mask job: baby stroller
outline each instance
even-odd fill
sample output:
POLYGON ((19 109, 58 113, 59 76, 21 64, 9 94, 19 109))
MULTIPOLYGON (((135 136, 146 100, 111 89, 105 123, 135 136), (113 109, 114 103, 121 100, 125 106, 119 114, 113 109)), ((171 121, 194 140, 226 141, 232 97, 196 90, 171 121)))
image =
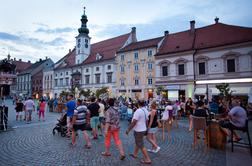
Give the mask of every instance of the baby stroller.
POLYGON ((58 119, 57 118, 58 122, 54 128, 53 129, 53 135, 55 135, 57 130, 58 135, 60 133, 62 137, 65 137, 67 132, 67 116, 65 113, 62 118, 58 119))

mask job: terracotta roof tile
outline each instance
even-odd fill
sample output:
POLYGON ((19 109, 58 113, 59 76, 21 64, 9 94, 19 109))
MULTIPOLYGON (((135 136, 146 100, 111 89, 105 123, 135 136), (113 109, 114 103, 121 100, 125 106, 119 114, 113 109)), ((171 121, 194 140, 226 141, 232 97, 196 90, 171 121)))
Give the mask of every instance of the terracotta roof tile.
POLYGON ((164 37, 160 37, 156 38, 145 40, 132 43, 125 47, 119 50, 118 52, 123 52, 136 50, 146 48, 152 47, 156 47, 158 44, 164 37))
POLYGON ((191 32, 190 30, 172 34, 169 34, 165 39, 157 55, 159 55, 179 52, 192 50, 197 49, 205 49, 207 48, 220 46, 233 44, 245 42, 252 41, 252 28, 229 25, 221 23, 217 23, 204 27, 195 29, 195 44, 193 44, 194 42, 194 36, 191 32))
POLYGON ((252 28, 242 27, 224 24, 222 23, 218 23, 216 24, 210 25, 202 28, 198 28, 196 31, 196 35, 195 46, 196 49, 200 49, 218 46, 233 44, 245 42, 252 41, 252 28))
MULTIPOLYGON (((96 57, 97 53, 98 53, 103 57, 98 61, 108 60, 114 58, 116 53, 125 43, 129 37, 130 35, 130 33, 123 35, 109 39, 99 42, 92 44, 91 45, 91 52, 90 56, 81 64, 88 64, 97 62, 96 57)), ((56 70, 77 66, 75 63, 75 59, 76 49, 73 49, 71 52, 66 55, 60 60, 57 62, 64 61, 64 63, 60 62, 62 63, 54 69, 56 70)))
POLYGON ((130 35, 130 33, 129 33, 117 37, 106 40, 96 43, 92 44, 91 47, 91 52, 90 56, 82 63, 85 64, 93 63, 97 62, 96 57, 97 53, 99 53, 102 57, 99 61, 107 60, 115 58, 115 55, 118 50, 123 47, 123 46, 126 42, 130 35))
POLYGON ((13 61, 13 62, 16 66, 16 72, 20 73, 21 72, 25 70, 32 65, 32 63, 20 61, 13 61))
POLYGON ((185 31, 177 33, 167 35, 164 40, 159 50, 158 54, 162 54, 178 52, 185 51, 193 49, 192 48, 194 37, 194 35, 188 30, 189 31, 185 31))

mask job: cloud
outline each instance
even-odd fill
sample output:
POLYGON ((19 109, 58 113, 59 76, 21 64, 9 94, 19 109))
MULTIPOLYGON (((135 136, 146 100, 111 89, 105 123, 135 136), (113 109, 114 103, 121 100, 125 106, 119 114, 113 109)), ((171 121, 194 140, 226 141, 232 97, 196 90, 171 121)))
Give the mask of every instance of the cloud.
POLYGON ((74 28, 66 27, 64 28, 56 28, 52 29, 46 28, 39 28, 34 32, 45 33, 51 34, 58 33, 64 33, 71 32, 75 30, 74 28))
POLYGON ((19 36, 14 35, 9 33, 1 32, 0 33, 0 40, 5 40, 16 41, 20 40, 19 36))

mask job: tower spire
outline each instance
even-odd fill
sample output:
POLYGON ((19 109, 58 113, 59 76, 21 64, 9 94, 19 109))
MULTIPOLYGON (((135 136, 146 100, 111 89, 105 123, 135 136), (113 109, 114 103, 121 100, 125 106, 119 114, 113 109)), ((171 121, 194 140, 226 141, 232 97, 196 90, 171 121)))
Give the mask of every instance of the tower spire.
POLYGON ((89 33, 89 29, 87 27, 87 23, 88 21, 86 13, 85 14, 86 7, 85 6, 83 7, 84 11, 83 14, 81 18, 81 26, 78 30, 80 34, 84 34, 88 35, 89 33))

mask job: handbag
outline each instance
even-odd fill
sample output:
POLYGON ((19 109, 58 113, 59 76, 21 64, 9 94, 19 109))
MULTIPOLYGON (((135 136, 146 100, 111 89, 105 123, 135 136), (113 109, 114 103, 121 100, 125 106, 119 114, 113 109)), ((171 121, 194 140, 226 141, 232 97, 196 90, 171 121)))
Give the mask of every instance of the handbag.
POLYGON ((144 131, 144 132, 145 137, 148 133, 148 121, 147 120, 145 111, 142 109, 145 115, 145 119, 146 131, 144 131))

